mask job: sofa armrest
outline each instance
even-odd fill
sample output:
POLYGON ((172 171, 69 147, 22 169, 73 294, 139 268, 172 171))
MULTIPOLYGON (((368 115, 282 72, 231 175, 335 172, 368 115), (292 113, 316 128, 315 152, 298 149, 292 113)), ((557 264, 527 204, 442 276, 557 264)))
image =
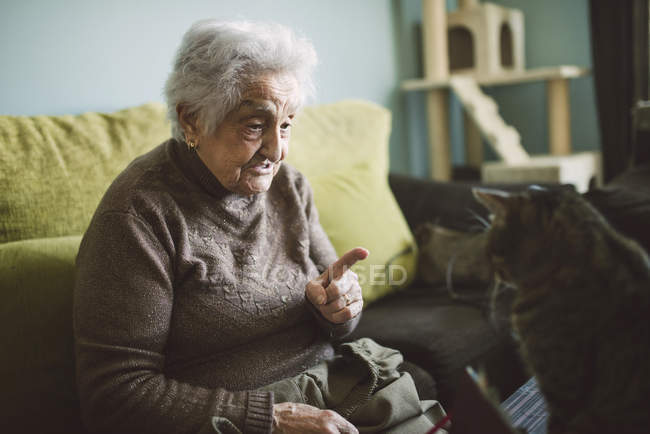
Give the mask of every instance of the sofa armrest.
MULTIPOLYGON (((467 232, 482 231, 485 225, 479 220, 488 218, 489 212, 474 197, 472 193, 472 187, 479 186, 510 191, 518 191, 528 188, 532 183, 485 184, 478 181, 474 182, 444 182, 398 174, 389 174, 389 184, 412 232, 421 224, 427 222, 433 222, 449 228, 467 232)), ((565 184, 535 184, 554 190, 574 189, 573 185, 565 184)))
POLYGON ((487 210, 474 199, 471 188, 480 183, 443 182, 397 174, 389 174, 389 185, 412 231, 416 229, 421 223, 434 221, 449 228, 465 231, 479 229, 481 225, 477 217, 487 218, 487 210))

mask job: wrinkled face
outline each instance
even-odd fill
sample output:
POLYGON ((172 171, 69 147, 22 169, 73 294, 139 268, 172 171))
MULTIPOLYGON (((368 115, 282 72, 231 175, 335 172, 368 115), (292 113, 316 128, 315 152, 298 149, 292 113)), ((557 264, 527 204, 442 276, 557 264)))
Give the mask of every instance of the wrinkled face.
POLYGON ((252 83, 243 94, 241 104, 227 115, 214 134, 207 136, 198 136, 196 141, 198 145, 197 152, 203 162, 226 189, 242 195, 250 195, 267 191, 288 152, 291 123, 294 117, 300 91, 294 78, 286 75, 267 75, 260 78, 252 83))

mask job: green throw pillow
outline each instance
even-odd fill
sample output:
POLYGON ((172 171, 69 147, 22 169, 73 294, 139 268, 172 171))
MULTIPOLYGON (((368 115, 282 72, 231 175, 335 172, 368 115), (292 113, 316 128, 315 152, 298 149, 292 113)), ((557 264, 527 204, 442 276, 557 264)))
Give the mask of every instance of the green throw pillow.
POLYGON ((165 118, 165 106, 161 104, 147 104, 109 114, 90 113, 74 116, 0 116, 0 217, 0 243, 25 239, 79 234, 84 232, 99 201, 110 183, 132 160, 170 137, 170 128, 165 118))
POLYGON ((359 275, 365 301, 369 303, 394 290, 406 286, 415 277, 417 254, 414 239, 388 184, 388 143, 391 119, 390 111, 369 102, 350 100, 331 104, 308 107, 302 111, 294 123, 290 148, 287 161, 303 173, 310 181, 322 225, 339 255, 357 246, 369 248, 370 256, 353 267, 359 275))
POLYGON ((57 238, 37 239, 0 244, 0 317, 4 320, 0 332, 0 347, 2 351, 2 362, 0 366, 0 382, 5 392, 2 407, 9 420, 3 420, 3 426, 19 428, 19 432, 79 432, 74 428, 80 426, 80 420, 75 382, 72 318, 72 296, 74 284, 74 262, 82 236, 70 236, 57 238))

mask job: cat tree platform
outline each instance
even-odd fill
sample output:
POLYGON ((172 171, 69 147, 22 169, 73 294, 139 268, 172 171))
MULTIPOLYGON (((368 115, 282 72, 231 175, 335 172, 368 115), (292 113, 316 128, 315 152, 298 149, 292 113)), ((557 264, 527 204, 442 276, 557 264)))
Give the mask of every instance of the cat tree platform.
MULTIPOLYGON (((590 71, 589 69, 572 65, 558 65, 560 66, 534 68, 521 71, 516 71, 491 75, 478 75, 467 73, 460 73, 450 75, 452 76, 469 76, 475 79, 480 86, 493 86, 515 84, 531 82, 544 81, 563 80, 577 78, 588 75, 590 71)), ((401 85, 401 89, 405 91, 424 91, 449 87, 450 85, 450 76, 440 79, 416 79, 404 80, 401 85)))
POLYGON ((481 176, 483 181, 489 183, 528 182, 573 184, 578 192, 587 192, 591 183, 602 184, 601 153, 593 152, 584 152, 563 156, 550 155, 532 156, 525 162, 514 164, 502 162, 492 162, 484 163, 481 168, 481 176))

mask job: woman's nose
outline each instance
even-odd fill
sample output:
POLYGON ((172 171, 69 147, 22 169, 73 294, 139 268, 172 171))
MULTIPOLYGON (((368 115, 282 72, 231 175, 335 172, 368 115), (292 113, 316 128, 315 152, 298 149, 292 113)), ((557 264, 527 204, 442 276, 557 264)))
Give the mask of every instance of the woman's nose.
POLYGON ((261 151, 262 155, 268 159, 272 162, 276 162, 281 158, 282 154, 282 143, 280 134, 280 130, 269 130, 264 138, 261 151))

